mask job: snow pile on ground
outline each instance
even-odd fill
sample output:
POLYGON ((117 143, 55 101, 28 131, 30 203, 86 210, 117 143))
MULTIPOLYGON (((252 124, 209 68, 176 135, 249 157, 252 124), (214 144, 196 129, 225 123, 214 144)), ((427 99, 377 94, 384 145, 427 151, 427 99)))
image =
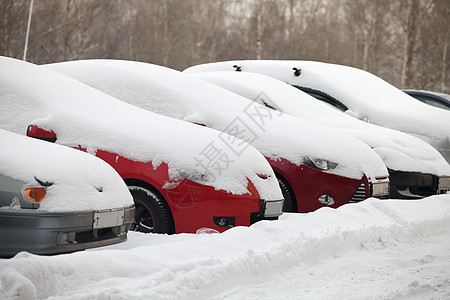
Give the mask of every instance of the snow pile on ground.
POLYGON ((337 209, 323 208, 310 214, 284 214, 279 221, 261 221, 250 227, 237 227, 220 234, 193 234, 163 235, 130 233, 128 242, 104 248, 65 255, 45 257, 21 253, 9 260, 0 259, 0 299, 7 299, 182 299, 337 299, 424 299, 450 299, 450 195, 446 194, 415 201, 369 199, 361 203, 345 205, 337 209))

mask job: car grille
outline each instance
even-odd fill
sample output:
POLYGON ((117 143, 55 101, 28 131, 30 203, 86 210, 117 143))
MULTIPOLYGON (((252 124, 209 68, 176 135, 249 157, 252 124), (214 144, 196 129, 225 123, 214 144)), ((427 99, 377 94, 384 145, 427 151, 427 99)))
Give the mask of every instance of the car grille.
POLYGON ((353 195, 349 201, 349 203, 361 202, 362 201, 366 199, 366 193, 365 184, 364 182, 360 184, 358 188, 353 195))

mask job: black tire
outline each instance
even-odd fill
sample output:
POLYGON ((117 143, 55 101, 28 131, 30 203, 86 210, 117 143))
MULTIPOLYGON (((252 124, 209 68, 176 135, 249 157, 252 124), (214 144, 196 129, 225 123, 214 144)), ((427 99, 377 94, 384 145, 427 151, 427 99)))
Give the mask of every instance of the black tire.
POLYGON ((282 211, 285 212, 298 212, 296 198, 294 192, 289 184, 286 179, 285 179, 281 176, 278 174, 276 174, 277 179, 284 198, 284 201, 282 211))
POLYGON ((129 229, 132 230, 147 233, 165 233, 170 234, 175 233, 173 222, 168 206, 162 198, 157 194, 145 188, 138 186, 128 186, 128 188, 133 197, 135 204, 135 220, 129 229))

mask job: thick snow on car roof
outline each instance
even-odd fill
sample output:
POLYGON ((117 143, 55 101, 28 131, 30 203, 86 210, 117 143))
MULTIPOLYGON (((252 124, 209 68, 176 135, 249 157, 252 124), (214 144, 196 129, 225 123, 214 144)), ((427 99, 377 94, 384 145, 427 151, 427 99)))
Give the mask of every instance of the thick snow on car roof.
POLYGON ((402 132, 367 123, 347 115, 337 110, 290 85, 268 76, 256 73, 244 72, 218 72, 209 72, 189 73, 192 75, 201 78, 230 90, 249 99, 255 99, 259 102, 270 101, 271 105, 278 110, 302 118, 325 125, 341 129, 363 141, 373 148, 380 156, 388 168, 395 170, 404 171, 429 173, 439 175, 450 175, 450 167, 440 153, 430 145, 419 139, 402 132), (260 99, 258 95, 264 95, 267 99, 260 99))
POLYGON ((349 109, 351 114, 360 119, 387 127, 411 133, 424 138, 431 137, 442 139, 450 139, 450 113, 417 101, 382 79, 366 71, 346 66, 310 61, 276 60, 263 60, 259 61, 245 60, 243 61, 231 61, 214 63, 190 67, 184 71, 190 72, 211 71, 213 66, 215 71, 228 71, 235 70, 234 65, 239 66, 242 71, 255 72, 271 76, 290 84, 319 90, 332 96, 345 104, 349 109), (295 76, 293 68, 301 70, 300 76, 295 76))
POLYGON ((150 64, 129 61, 107 60, 86 60, 47 65, 47 67, 75 78, 118 98, 153 111, 195 123, 204 124, 209 127, 229 132, 239 123, 245 128, 244 137, 264 155, 273 159, 284 158, 298 165, 302 164, 305 157, 327 159, 338 163, 338 167, 327 172, 351 178, 361 178, 364 172, 369 178, 387 175, 387 170, 380 157, 366 145, 352 137, 313 123, 276 112, 217 86, 172 69, 150 64))
POLYGON ((0 127, 23 135, 30 123, 55 131, 58 138, 56 142, 61 144, 88 147, 88 151, 105 150, 133 160, 145 162, 151 161, 156 169, 163 162, 169 165, 169 174, 175 179, 179 178, 179 173, 188 176, 205 174, 205 170, 198 162, 203 159, 202 154, 211 144, 220 151, 220 156, 226 165, 210 180, 203 183, 237 194, 247 193, 248 178, 252 181, 262 198, 271 199, 280 199, 282 195, 273 171, 263 156, 252 147, 248 147, 240 156, 236 156, 224 143, 219 136, 219 132, 149 112, 116 99, 68 77, 36 65, 5 57, 0 57, 0 100, 3 116, 9 116, 0 118, 0 127), (261 179, 257 173, 271 175, 269 179, 261 179))
POLYGON ((40 203, 38 210, 54 212, 61 211, 75 211, 98 210, 123 207, 133 205, 133 200, 124 182, 111 166, 94 156, 63 146, 53 144, 17 134, 0 129, 0 174, 23 182, 25 187, 41 187, 38 181, 54 183, 47 187, 47 195, 40 203))

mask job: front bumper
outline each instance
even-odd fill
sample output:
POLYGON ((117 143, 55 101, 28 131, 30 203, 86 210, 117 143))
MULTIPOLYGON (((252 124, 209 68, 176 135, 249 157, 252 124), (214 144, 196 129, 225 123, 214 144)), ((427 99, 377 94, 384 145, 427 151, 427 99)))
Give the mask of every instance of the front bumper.
POLYGON ((311 212, 323 207, 329 207, 336 208, 349 202, 361 201, 369 197, 369 183, 365 175, 359 179, 350 178, 330 173, 315 169, 306 165, 296 165, 285 159, 274 160, 267 158, 275 173, 279 176, 283 177, 289 184, 292 189, 293 195, 296 198, 297 212, 304 213, 311 212))
POLYGON ((250 226, 255 221, 272 218, 275 219, 281 214, 281 210, 277 212, 276 208, 280 206, 279 202, 284 201, 276 199, 277 204, 272 204, 272 200, 265 200, 261 203, 261 197, 251 181, 248 181, 248 193, 242 194, 235 194, 222 190, 216 190, 214 187, 200 184, 186 179, 180 184, 172 189, 161 189, 161 193, 166 200, 170 207, 175 225, 176 233, 184 232, 187 233, 196 233, 199 229, 208 228, 221 232, 236 226, 250 226))
POLYGON ((16 211, 6 210, 0 212, 0 235, 2 238, 0 245, 0 257, 10 257, 21 251, 25 251, 36 254, 55 254, 73 252, 90 248, 114 244, 125 241, 127 232, 130 225, 134 218, 134 206, 125 208, 100 211, 78 212, 40 212, 30 209, 24 209, 16 211))
POLYGON ((401 199, 418 199, 441 193, 445 193, 450 190, 450 177, 446 176, 439 177, 435 175, 416 172, 406 172, 390 170, 389 171, 391 179, 390 198, 401 199))
MULTIPOLYGON (((277 220, 279 216, 283 214, 282 210, 284 199, 279 200, 270 200, 272 201, 264 200, 260 200, 260 209, 258 212, 254 212, 250 213, 249 226, 259 221, 264 220, 277 220)), ((214 225, 218 227, 231 228, 236 226, 236 216, 214 216, 213 219, 214 225)))

